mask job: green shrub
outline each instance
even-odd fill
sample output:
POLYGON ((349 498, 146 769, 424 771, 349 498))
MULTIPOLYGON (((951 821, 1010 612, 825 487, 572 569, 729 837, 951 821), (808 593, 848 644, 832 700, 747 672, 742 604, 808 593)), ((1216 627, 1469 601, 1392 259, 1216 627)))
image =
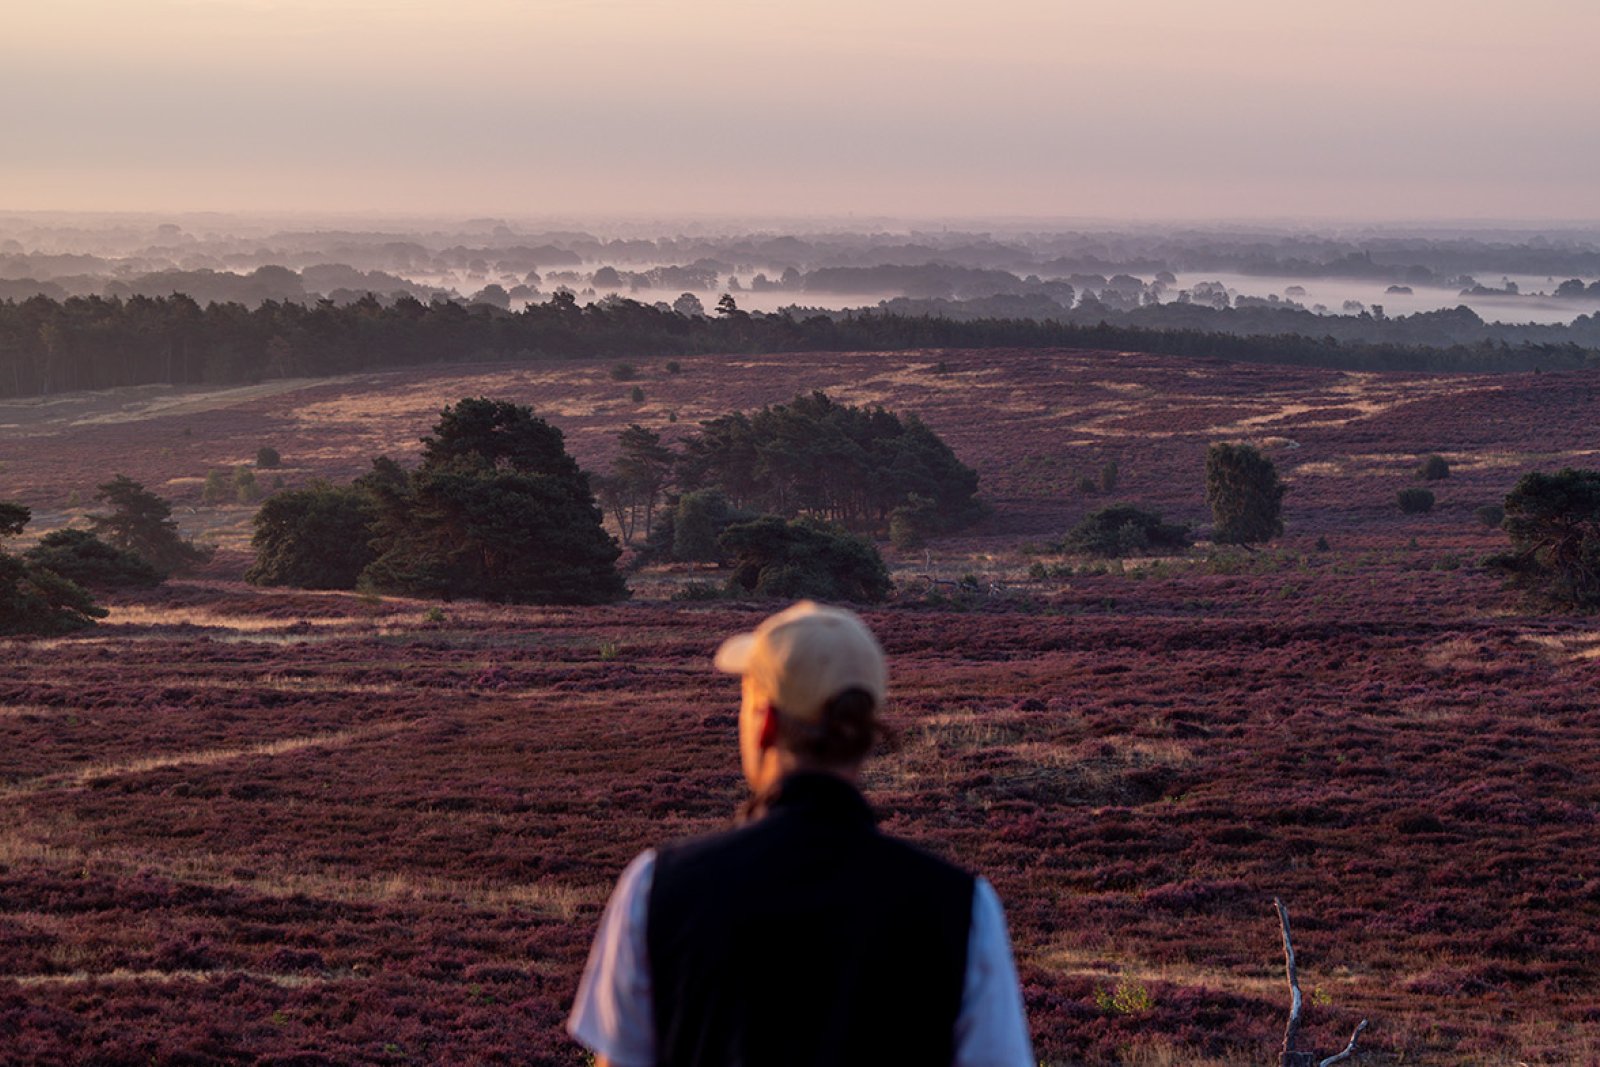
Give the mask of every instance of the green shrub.
POLYGON ((665 363, 665 369, 668 374, 676 375, 682 372, 681 364, 675 360, 670 360, 665 363))
POLYGON ((726 589, 714 583, 702 581, 694 581, 686 584, 672 593, 671 600, 681 602, 698 602, 720 600, 726 597, 726 589))
POLYGON ((1163 523, 1160 515, 1142 510, 1130 505, 1120 504, 1100 509, 1087 515, 1066 536, 1058 547, 1065 552, 1111 558, 1181 550, 1192 544, 1188 527, 1163 523))
POLYGON ((280 454, 276 449, 270 446, 262 446, 257 453, 255 461, 255 467, 263 469, 274 469, 280 467, 282 462, 280 454))
POLYGON ((375 510, 369 494, 355 487, 336 487, 320 481, 310 487, 277 493, 268 499, 254 517, 252 543, 257 558, 245 575, 246 581, 260 585, 320 589, 355 589, 362 571, 376 558, 369 544, 375 510))
POLYGON ((632 363, 620 362, 613 365, 610 369, 610 376, 617 381, 631 381, 638 377, 638 370, 632 363))
POLYGON ((723 492, 713 489, 685 492, 665 515, 664 528, 653 532, 645 554, 654 557, 665 555, 679 562, 725 562, 725 557, 717 541, 730 525, 751 520, 755 516, 732 507, 723 492), (658 548, 662 543, 669 547, 663 553, 658 548))
POLYGON ((625 599, 629 592, 615 565, 622 550, 605 531, 589 480, 565 448, 562 432, 521 405, 484 398, 467 398, 443 410, 431 436, 424 438, 421 467, 410 472, 382 457, 360 484, 374 496, 373 547, 378 556, 361 575, 376 590, 433 597, 468 597, 517 603, 592 604, 625 599))
POLYGON ((1283 533, 1282 499, 1288 489, 1280 481, 1274 463, 1251 445, 1218 442, 1209 447, 1206 463, 1206 495, 1214 520, 1213 540, 1220 544, 1249 544, 1271 540, 1283 533))
POLYGON ((1096 989, 1094 996, 1097 1007, 1105 1014, 1134 1015, 1146 1013, 1154 1007, 1154 999, 1144 984, 1134 979, 1125 977, 1119 981, 1114 990, 1102 988, 1096 989))
POLYGON ((1430 490, 1414 487, 1399 490, 1397 494, 1397 502, 1401 511, 1406 514, 1423 514, 1431 511, 1435 503, 1435 496, 1430 490))
POLYGON ((1108 494, 1114 492, 1119 482, 1119 464, 1114 460, 1110 460, 1103 465, 1100 472, 1100 487, 1101 491, 1108 494))
MULTIPOLYGON (((84 589, 60 574, 0 550, 0 635, 50 636, 66 633, 91 626, 108 612, 96 605, 84 589)), ((20 504, 0 501, 0 539, 19 535, 31 518, 31 510, 20 504)))
POLYGON ((1424 458, 1417 468, 1417 475, 1420 479, 1430 481, 1442 480, 1449 477, 1450 471, 1448 462, 1441 455, 1433 454, 1424 458))
POLYGON ((255 473, 250 467, 241 466, 235 469, 233 480, 233 489, 235 497, 239 503, 253 503, 259 499, 261 494, 255 473))
POLYGON ((228 499, 233 495, 226 472, 219 470, 212 470, 207 474, 202 491, 202 501, 207 504, 218 504, 228 499))
POLYGON ((733 563, 730 589, 758 596, 789 598, 812 597, 826 600, 869 603, 885 600, 893 586, 881 557, 873 545, 842 530, 802 521, 791 522, 775 516, 764 516, 753 521, 730 526, 719 538, 719 545, 733 563))
POLYGON ((61 529, 45 535, 23 556, 31 565, 48 570, 78 585, 92 589, 148 588, 160 584, 162 577, 152 565, 134 554, 108 544, 85 530, 61 529))
POLYGON ((1485 564, 1506 574, 1513 583, 1561 606, 1587 608, 1600 607, 1600 471, 1567 469, 1554 474, 1535 472, 1523 476, 1504 500, 1504 527, 1511 541, 1510 551, 1487 559, 1485 564))
POLYGON ((1478 507, 1473 514, 1481 524, 1492 529, 1497 529, 1501 527, 1506 517, 1506 511, 1502 505, 1491 504, 1478 507))
POLYGON ((641 403, 647 398, 642 387, 635 385, 630 392, 630 398, 633 403, 641 403))
POLYGON ((179 571, 210 559, 216 550, 181 538, 169 503, 145 489, 144 485, 118 474, 112 481, 99 485, 96 497, 112 506, 108 513, 90 515, 90 531, 115 547, 131 552, 145 560, 163 574, 179 571))
POLYGON ((897 549, 908 550, 920 547, 931 537, 940 532, 942 525, 937 503, 933 499, 912 493, 908 497, 906 502, 890 512, 889 540, 897 549))

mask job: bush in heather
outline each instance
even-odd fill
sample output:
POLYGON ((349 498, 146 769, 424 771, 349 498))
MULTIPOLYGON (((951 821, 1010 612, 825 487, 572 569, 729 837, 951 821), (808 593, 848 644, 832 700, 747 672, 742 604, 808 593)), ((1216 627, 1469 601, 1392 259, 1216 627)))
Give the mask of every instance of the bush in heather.
POLYGON ((119 549, 131 552, 145 560, 163 574, 181 571, 210 559, 215 549, 181 538, 170 504, 135 481, 119 474, 112 480, 99 486, 96 497, 110 505, 108 513, 90 515, 92 533, 119 549))
MULTIPOLYGON (((94 625, 95 620, 106 615, 106 611, 96 605, 84 589, 66 578, 29 560, 0 550, 0 635, 58 635, 94 625)), ((0 539, 19 535, 31 518, 30 508, 14 503, 0 502, 0 539)))
POLYGON ((465 597, 521 603, 604 603, 626 598, 628 592, 615 563, 622 550, 606 532, 587 477, 565 449, 562 432, 521 405, 471 397, 443 410, 431 436, 425 439, 422 465, 409 472, 381 457, 362 484, 374 495, 373 547, 377 557, 362 574, 373 589, 442 598, 465 597))
POLYGON ((1397 502, 1401 511, 1406 514, 1423 514, 1431 511, 1435 503, 1435 496, 1430 490, 1414 487, 1398 490, 1397 497, 1397 502))
POLYGON ((1490 558, 1487 564, 1507 574, 1515 584, 1563 606, 1589 608, 1600 606, 1600 471, 1566 468, 1555 474, 1536 472, 1523 476, 1504 500, 1504 528, 1512 541, 1510 551, 1490 558))
POLYGON ((1448 462, 1441 455, 1433 454, 1424 458, 1417 468, 1417 477, 1430 482, 1449 478, 1450 470, 1448 462))
POLYGON ((23 554, 28 563, 50 571, 81 586, 92 589, 149 588, 161 583, 163 576, 150 564, 135 554, 113 547, 86 530, 60 529, 44 535, 36 545, 23 554))
POLYGON ((1160 515, 1124 503, 1100 509, 1087 515, 1070 531, 1058 547, 1059 551, 1110 558, 1181 550, 1193 543, 1187 526, 1164 523, 1160 515))
POLYGON ((719 545, 732 561, 733 573, 729 582, 730 590, 763 597, 812 597, 826 600, 867 603, 885 600, 893 586, 882 558, 872 544, 841 529, 805 521, 789 521, 773 516, 764 516, 753 521, 730 526, 719 539, 719 545))
POLYGON ((270 446, 262 446, 257 453, 254 466, 261 469, 274 469, 280 467, 282 463, 281 455, 278 450, 270 446))
POLYGON ((1226 544, 1248 544, 1271 540, 1283 533, 1282 499, 1288 489, 1280 480, 1273 462, 1252 445, 1217 442, 1209 447, 1206 462, 1206 496, 1214 517, 1213 541, 1226 544))
POLYGON ((889 540, 898 549, 907 550, 922 547, 929 538, 938 534, 944 526, 936 500, 911 492, 904 503, 890 511, 889 540))
POLYGON ((357 486, 336 487, 323 481, 306 488, 280 492, 267 499, 253 519, 252 545, 257 556, 244 578, 253 584, 318 589, 354 589, 362 572, 376 557, 369 543, 375 510, 371 495, 357 486))
POLYGON ((1491 504, 1475 508, 1474 515, 1481 524, 1492 529, 1499 529, 1504 521, 1506 513, 1503 505, 1491 504))

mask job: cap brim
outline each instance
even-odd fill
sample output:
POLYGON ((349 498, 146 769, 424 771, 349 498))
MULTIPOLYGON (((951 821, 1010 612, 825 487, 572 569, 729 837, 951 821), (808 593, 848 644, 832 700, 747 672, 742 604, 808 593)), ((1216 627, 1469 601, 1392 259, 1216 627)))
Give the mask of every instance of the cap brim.
POLYGON ((751 633, 742 633, 725 639, 714 656, 714 665, 718 671, 731 674, 743 674, 748 666, 755 643, 755 635, 751 633))

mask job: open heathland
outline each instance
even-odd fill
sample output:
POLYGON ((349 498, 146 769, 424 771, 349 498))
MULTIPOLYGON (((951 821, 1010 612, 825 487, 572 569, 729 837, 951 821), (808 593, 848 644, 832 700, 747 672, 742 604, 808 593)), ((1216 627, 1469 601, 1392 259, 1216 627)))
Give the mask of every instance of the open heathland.
POLYGON ((357 476, 379 451, 410 463, 441 406, 478 394, 524 402, 563 430, 580 463, 601 470, 630 421, 673 435, 706 418, 823 388, 838 399, 916 413, 978 471, 989 518, 921 550, 884 553, 896 569, 896 598, 865 613, 891 655, 897 749, 872 763, 865 785, 887 828, 985 873, 1006 903, 1039 1059, 1051 1064, 1275 1063, 1287 1006, 1274 894, 1291 906, 1308 1016, 1302 1043, 1334 1052, 1365 1017, 1364 1063, 1600 1063, 1600 625, 1528 606, 1476 563, 1507 540, 1474 517, 1528 470, 1597 465, 1590 375, 1388 376, 1078 351, 689 357, 675 376, 640 362, 643 405, 600 366, 460 367, 248 390, 85 394, 0 405, 0 496, 33 507, 35 535, 93 509, 93 486, 120 471, 172 499, 183 533, 223 545, 198 576, 105 597, 110 616, 83 635, 0 644, 0 1061, 7 1063, 582 1063, 560 1028, 606 893, 627 859, 649 843, 726 826, 741 792, 733 746, 738 686, 708 668, 719 638, 752 625, 771 605, 668 599, 713 572, 684 565, 633 574, 630 605, 553 609, 254 588, 243 583, 251 507, 202 501, 205 474, 276 448, 287 485, 357 476), (1260 551, 1209 548, 1123 563, 1061 557, 1046 549, 1088 512, 1126 501, 1207 534, 1204 453, 1217 439, 1255 443, 1283 475, 1285 537, 1260 551), (1394 499, 1433 453, 1450 463, 1430 513, 1402 514, 1394 499), (1079 484, 1116 462, 1116 491, 1079 484))

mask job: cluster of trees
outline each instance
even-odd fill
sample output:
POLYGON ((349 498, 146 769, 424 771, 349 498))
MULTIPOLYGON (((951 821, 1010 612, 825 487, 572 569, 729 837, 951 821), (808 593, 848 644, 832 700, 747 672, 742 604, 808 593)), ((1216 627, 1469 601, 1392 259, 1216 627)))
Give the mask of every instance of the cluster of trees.
POLYGON ((645 557, 687 561, 725 558, 715 539, 727 526, 762 515, 808 519, 859 531, 888 532, 895 544, 907 547, 975 520, 984 510, 976 497, 978 478, 934 432, 912 414, 904 417, 881 408, 840 404, 819 391, 749 413, 734 413, 705 421, 675 449, 662 442, 660 434, 635 424, 619 435, 619 455, 610 473, 597 479, 599 495, 628 544, 640 533, 646 534, 645 557))
POLYGON ((331 588, 369 587, 375 590, 445 599, 463 597, 498 601, 589 604, 617 601, 628 594, 615 564, 621 550, 604 530, 588 479, 565 449, 562 432, 523 406, 477 397, 446 408, 424 444, 420 464, 409 471, 388 457, 375 458, 372 471, 349 487, 318 485, 275 495, 257 512, 252 540, 258 556, 246 579, 259 584, 331 588))
MULTIPOLYGON (((134 481, 120 475, 98 487, 97 498, 110 506, 108 512, 92 515, 89 530, 63 529, 50 532, 20 556, 0 551, 0 634, 51 635, 88 627, 107 613, 92 599, 95 592, 155 586, 172 573, 209 560, 212 550, 181 538, 169 504, 134 481)), ((0 502, 0 541, 19 535, 31 519, 31 510, 17 503, 0 502)))
MULTIPOLYGON (((442 598, 462 597, 517 602, 588 604, 622 600, 628 592, 615 565, 621 550, 603 528, 588 477, 568 454, 560 431, 521 406, 478 397, 445 409, 413 470, 380 456, 371 472, 347 487, 322 483, 276 494, 265 502, 254 522, 255 562, 245 577, 254 583, 312 588, 356 588, 442 598)), ((668 505, 676 521, 666 525, 666 554, 731 562, 730 586, 760 596, 812 595, 855 600, 881 599, 890 589, 887 571, 872 545, 822 522, 740 512, 715 490, 681 493, 668 505)), ((641 496, 629 498, 649 528, 675 458, 655 434, 630 426, 612 481, 641 496)))
POLYGON ((253 308, 237 303, 199 304, 188 296, 0 300, 0 397, 146 384, 230 383, 280 377, 331 375, 443 361, 648 356, 737 351, 892 350, 919 348, 1074 347, 1373 370, 1482 371, 1579 368, 1600 363, 1600 316, 1581 317, 1569 326, 1488 327, 1466 308, 1395 320, 1339 319, 1280 309, 1222 309, 1164 303, 1123 313, 1095 307, 1068 322, 1045 306, 1020 306, 1000 317, 961 318, 948 308, 816 313, 748 314, 725 296, 711 317, 699 313, 697 300, 673 307, 611 297, 580 307, 572 293, 560 290, 549 300, 514 313, 499 307, 403 296, 388 305, 369 295, 348 304, 267 301, 253 308))

